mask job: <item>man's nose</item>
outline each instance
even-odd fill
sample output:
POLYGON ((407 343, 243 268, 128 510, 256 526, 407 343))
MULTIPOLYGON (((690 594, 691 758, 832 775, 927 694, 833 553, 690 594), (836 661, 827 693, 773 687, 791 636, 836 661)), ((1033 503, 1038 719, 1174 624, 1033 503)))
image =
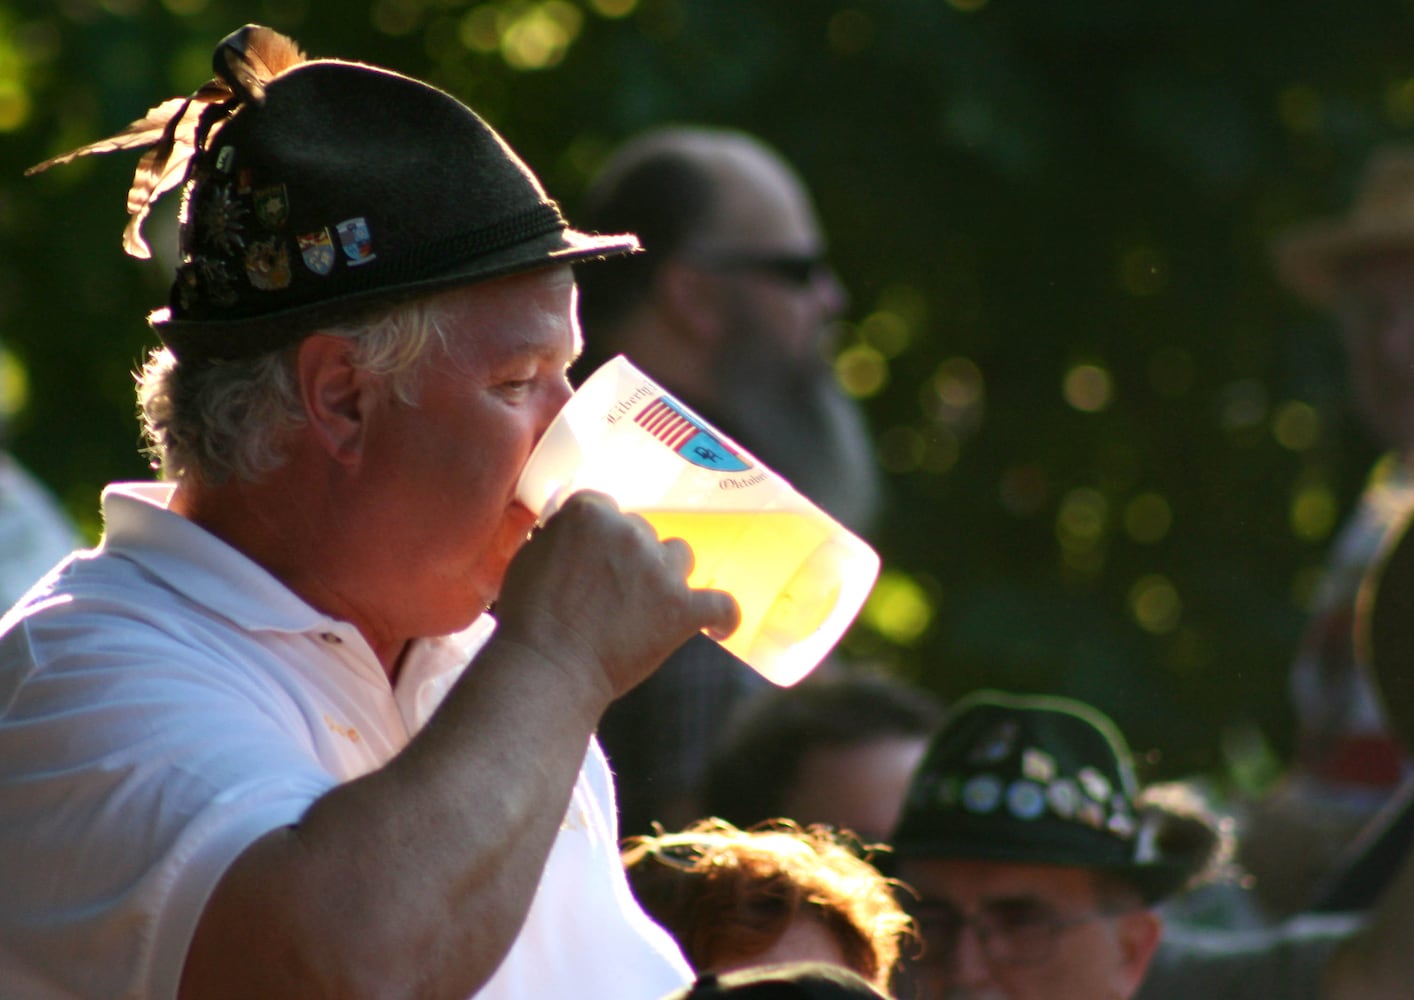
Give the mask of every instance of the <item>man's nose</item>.
POLYGON ((834 319, 844 314, 850 302, 850 297, 840 278, 833 268, 827 266, 819 269, 813 277, 813 291, 821 305, 822 312, 827 319, 834 319))
POLYGON ((965 924, 958 937, 951 964, 956 985, 973 988, 992 983, 993 979, 991 965, 987 958, 981 937, 973 926, 965 924))

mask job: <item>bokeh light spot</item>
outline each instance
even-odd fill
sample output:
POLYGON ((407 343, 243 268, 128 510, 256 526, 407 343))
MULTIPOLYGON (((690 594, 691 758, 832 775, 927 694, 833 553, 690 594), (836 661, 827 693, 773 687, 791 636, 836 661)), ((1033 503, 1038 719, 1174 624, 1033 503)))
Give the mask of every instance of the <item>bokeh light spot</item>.
POLYGON ((933 372, 933 391, 946 412, 958 412, 970 409, 980 403, 986 388, 981 377, 981 369, 968 358, 949 358, 933 372))
POLYGON ((1330 488, 1323 483, 1309 483, 1297 488, 1290 507, 1290 524, 1292 532, 1299 538, 1306 541, 1320 541, 1327 537, 1334 528, 1338 515, 1338 504, 1330 488))
POLYGON ((21 128, 28 121, 32 108, 28 92, 22 85, 10 80, 0 80, 0 132, 12 132, 21 128))
POLYGON ((493 4, 481 4, 469 10, 461 19, 459 26, 459 36, 463 44, 468 50, 485 55, 497 52, 500 48, 502 27, 500 13, 493 4))
POLYGON ((1163 655, 1164 666, 1174 675, 1187 679, 1198 679, 1212 663, 1213 655, 1212 644, 1203 633, 1192 627, 1179 626, 1170 636, 1163 655))
POLYGON ((1303 452, 1311 449, 1319 442, 1321 431, 1321 419, 1317 410, 1309 404, 1298 401, 1288 401, 1277 408, 1272 423, 1272 432, 1275 439, 1282 447, 1294 452, 1303 452))
POLYGON ((1125 531, 1131 539, 1142 544, 1153 544, 1163 539, 1169 532, 1172 522, 1172 513, 1169 503, 1162 495, 1150 492, 1142 494, 1132 499, 1125 507, 1124 516, 1125 531))
POLYGON ((1072 366, 1064 377, 1062 391, 1066 402, 1074 408, 1083 412, 1097 412, 1106 409, 1112 400, 1112 381, 1108 370, 1096 364, 1084 363, 1072 366))
POLYGON ((1391 123, 1398 127, 1404 128, 1414 125, 1414 78, 1406 78, 1391 83, 1386 90, 1384 100, 1386 113, 1391 123))
POLYGON ((871 314, 860 323, 858 332, 861 339, 887 358, 896 357, 907 347, 911 339, 911 332, 905 319, 896 313, 885 310, 880 310, 871 314))
POLYGON ((1131 248, 1121 254, 1119 265, 1119 277, 1121 285, 1129 294, 1138 297, 1148 297, 1161 291, 1168 285, 1168 265, 1162 253, 1154 247, 1145 245, 1131 248))
POLYGON ((540 70, 556 65, 562 60, 565 53, 578 36, 582 26, 583 15, 579 8, 563 0, 548 0, 543 3, 533 4, 518 11, 502 34, 501 41, 502 55, 508 65, 519 70, 540 70))
POLYGON ((866 13, 856 8, 844 8, 832 15, 827 25, 827 37, 831 50, 846 55, 856 54, 865 50, 871 45, 874 35, 874 24, 872 18, 866 13))
POLYGON ((23 411, 29 401, 29 382, 27 370, 17 357, 7 350, 0 349, 0 418, 7 421, 23 411))
POLYGON ((924 292, 912 283, 901 282, 888 285, 879 295, 877 309, 898 314, 911 330, 915 330, 925 323, 928 313, 928 299, 924 292))
POLYGON ((1128 597, 1129 608, 1134 619, 1141 628, 1153 634, 1164 634, 1172 631, 1179 625, 1182 614, 1182 602, 1176 589, 1166 577, 1160 574, 1150 574, 1141 578, 1131 587, 1128 597))
POLYGON ((935 607, 927 591, 913 577, 901 571, 887 569, 882 572, 861 613, 861 619, 891 642, 901 645, 912 645, 923 635, 935 616, 935 607))
POLYGON ((162 0, 162 5, 170 12, 179 16, 192 16, 203 12, 208 6, 208 0, 162 0))
POLYGON ((212 74, 211 60, 212 54, 209 44, 187 44, 174 51, 170 57, 166 69, 166 77, 175 93, 187 91, 212 74))
POLYGON ((1223 391, 1220 413, 1220 421, 1224 430, 1230 433, 1246 431, 1259 426, 1266 417, 1268 405, 1267 391, 1262 383, 1253 379, 1242 379, 1229 384, 1223 391))
POLYGON ((608 19, 618 19, 626 17, 633 13, 638 5, 638 0, 589 0, 590 7, 599 15, 608 19))
POLYGON ((867 345, 859 344, 851 347, 840 353, 835 361, 836 376, 846 391, 855 398, 869 398, 879 393, 888 382, 888 370, 885 358, 875 349, 867 345))
POLYGON ((878 450, 880 463, 887 471, 895 473, 906 473, 915 471, 922 466, 926 448, 926 442, 921 432, 914 427, 906 426, 898 426, 887 429, 879 438, 878 450))
POLYGON ((1063 549, 1070 551, 1087 550, 1097 545, 1104 535, 1108 513, 1108 504, 1104 496, 1092 488, 1083 487, 1071 490, 1062 499, 1057 515, 1057 537, 1063 549))
POLYGON ((925 440, 925 447, 921 467, 922 471, 934 474, 944 474, 952 469, 961 455, 961 443, 957 434, 947 427, 939 427, 933 429, 925 440))
POLYGON ((419 28, 422 22, 423 6, 418 0, 377 0, 370 11, 370 19, 375 29, 382 34, 394 37, 403 37, 411 34, 419 28))

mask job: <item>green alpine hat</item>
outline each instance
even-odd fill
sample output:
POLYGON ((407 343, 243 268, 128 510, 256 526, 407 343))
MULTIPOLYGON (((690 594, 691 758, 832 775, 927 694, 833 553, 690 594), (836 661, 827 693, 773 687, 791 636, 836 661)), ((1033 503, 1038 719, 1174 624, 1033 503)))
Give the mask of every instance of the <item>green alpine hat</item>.
POLYGON ((1066 698, 1010 695, 986 690, 962 699, 951 709, 915 773, 898 826, 891 841, 896 858, 957 858, 1057 865, 1109 871, 1125 877, 1150 904, 1177 891, 1207 863, 1207 856, 1167 852, 1164 826, 1169 816, 1163 810, 1136 806, 1137 785, 1127 745, 1112 722, 1090 706, 1066 698))

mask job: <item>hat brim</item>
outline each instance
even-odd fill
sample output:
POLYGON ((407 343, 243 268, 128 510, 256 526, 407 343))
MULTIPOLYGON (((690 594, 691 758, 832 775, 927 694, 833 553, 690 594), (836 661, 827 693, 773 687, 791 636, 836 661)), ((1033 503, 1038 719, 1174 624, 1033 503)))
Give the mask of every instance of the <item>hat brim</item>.
POLYGON ((210 360, 224 360, 256 356, 287 345, 320 328, 345 323, 393 305, 456 288, 556 266, 602 260, 634 253, 641 249, 638 239, 630 234, 599 235, 564 229, 482 256, 459 267, 393 284, 245 318, 195 321, 175 319, 167 307, 150 314, 149 324, 179 359, 189 356, 210 360))
POLYGON ((928 839, 917 839, 896 844, 886 857, 889 875, 900 877, 899 863, 911 860, 964 860, 1076 868, 1114 875, 1133 885, 1146 905, 1153 905, 1173 895, 1185 886, 1195 873, 1195 865, 1191 860, 1168 857, 1146 862, 1097 860, 1093 852, 1079 848, 1071 849, 1060 839, 1013 840, 998 836, 988 840, 972 836, 951 837, 944 835, 928 839))
POLYGON ((1414 251, 1414 229, 1403 219, 1381 220, 1374 219, 1354 223, 1344 220, 1330 220, 1298 228, 1277 240, 1272 247, 1273 267, 1282 283, 1307 302, 1319 306, 1329 306, 1336 297, 1341 271, 1352 260, 1358 257, 1387 252, 1414 251))
POLYGON ((1118 850, 1129 850, 1125 842, 1101 843, 1087 827, 1052 823, 1043 836, 1031 830, 1019 837, 1013 825, 955 814, 929 831, 918 826, 900 826, 885 861, 889 876, 899 876, 900 861, 958 860, 997 861, 1007 864, 1038 864, 1066 868, 1078 868, 1112 874, 1132 884, 1147 906, 1166 899, 1191 881, 1207 858, 1162 854, 1143 861, 1118 856, 1118 850))

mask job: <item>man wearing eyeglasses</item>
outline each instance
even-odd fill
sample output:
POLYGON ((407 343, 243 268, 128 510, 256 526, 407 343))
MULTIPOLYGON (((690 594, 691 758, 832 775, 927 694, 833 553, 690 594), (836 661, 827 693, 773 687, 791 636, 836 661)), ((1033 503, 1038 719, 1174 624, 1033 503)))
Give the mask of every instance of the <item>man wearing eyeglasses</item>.
POLYGON ((1375 689, 1366 652, 1354 641, 1357 595, 1368 573, 1414 507, 1414 146, 1404 143, 1377 148, 1361 169, 1351 203, 1343 214, 1302 221, 1279 233, 1271 246, 1275 275, 1300 300, 1334 322, 1344 356, 1348 399, 1371 443, 1385 452, 1369 470, 1362 493, 1334 538, 1287 681, 1296 723, 1294 759, 1285 777, 1255 810, 1248 839, 1250 867, 1284 890, 1264 900, 1274 911, 1295 906, 1368 906, 1410 840, 1406 833, 1398 851, 1349 867, 1362 827, 1377 825, 1388 802, 1414 797, 1414 757, 1391 730, 1388 707, 1375 689))
MULTIPOLYGON (((590 229, 606 233, 632 223, 645 251, 578 274, 585 352, 570 377, 577 382, 605 360, 621 353, 854 532, 868 537, 879 502, 880 475, 861 409, 840 387, 828 358, 835 326, 847 305, 847 296, 826 256, 826 240, 805 185, 782 156, 755 138, 733 130, 683 126, 658 129, 636 136, 614 154, 588 190, 581 213, 590 229)), ((654 819, 673 829, 697 817, 684 801, 729 710, 766 685, 716 645, 694 638, 651 679, 614 705, 599 732, 617 774, 621 823, 624 833, 649 833, 654 819)))
POLYGON ((1204 877, 1219 857, 1220 838, 1205 816, 1167 808, 1145 798, 1138 788, 1127 746, 1112 722, 1088 705, 1067 699, 978 692, 953 706, 915 775, 893 840, 893 872, 907 887, 905 902, 915 917, 922 945, 910 971, 918 1000, 1235 1000, 1399 996, 1378 990, 1402 978, 1388 928, 1379 936, 1359 933, 1363 922, 1353 917, 1308 918, 1256 933, 1166 929, 1158 907, 1204 877))

